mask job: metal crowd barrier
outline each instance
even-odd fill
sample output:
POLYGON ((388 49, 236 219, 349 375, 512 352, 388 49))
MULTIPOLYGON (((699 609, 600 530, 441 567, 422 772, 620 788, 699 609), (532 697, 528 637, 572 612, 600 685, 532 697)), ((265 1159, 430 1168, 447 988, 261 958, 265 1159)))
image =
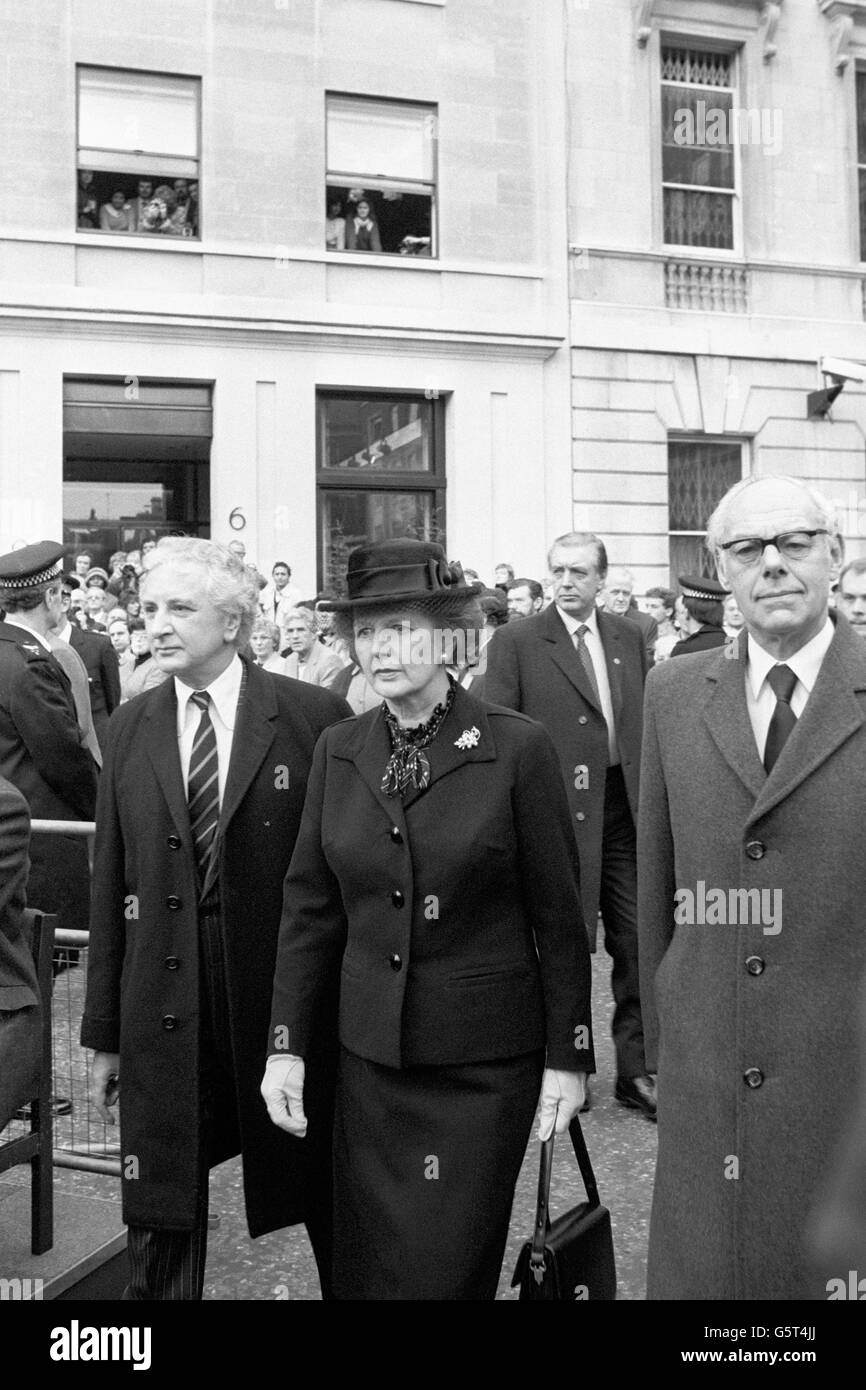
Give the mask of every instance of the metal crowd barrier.
MULTIPOLYGON (((117 1125, 109 1126, 93 1111, 89 1098, 91 1053, 80 1046, 78 1039, 86 989, 89 931, 65 927, 61 921, 55 934, 54 955, 55 980, 51 1003, 53 1064, 52 1101, 54 1128, 53 1166, 120 1177, 121 1170, 119 1131, 117 1125)), ((31 834, 59 834, 88 837, 92 866, 92 838, 95 832, 95 822, 35 819, 31 823, 31 834)), ((4 1133, 5 1138, 16 1138, 18 1131, 27 1132, 27 1115, 12 1121, 4 1133)))

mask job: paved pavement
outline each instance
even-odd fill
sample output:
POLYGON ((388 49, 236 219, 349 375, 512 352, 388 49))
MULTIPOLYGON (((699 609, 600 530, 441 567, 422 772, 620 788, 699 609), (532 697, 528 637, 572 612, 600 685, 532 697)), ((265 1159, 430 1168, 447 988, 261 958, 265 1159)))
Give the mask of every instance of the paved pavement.
MULTIPOLYGON (((608 958, 602 951, 594 960, 594 1015, 599 1073, 592 1083, 593 1109, 582 1121, 601 1196, 612 1212, 620 1300, 644 1299, 647 1231, 656 1145, 656 1127, 637 1113, 624 1109, 613 1100, 614 1062, 609 1030, 611 1007, 608 958)), ((254 1242, 248 1237, 244 1215, 240 1160, 234 1160, 214 1172, 211 1181, 211 1211, 219 1215, 219 1227, 211 1232, 204 1298, 211 1300, 316 1300, 320 1297, 315 1265, 305 1232, 300 1227, 278 1232, 254 1242)), ((516 1192, 511 1228, 498 1298, 516 1297, 509 1285, 519 1249, 532 1230, 537 1179, 538 1145, 533 1139, 529 1147, 516 1192)), ((55 1066, 67 1094, 83 1094, 83 1056, 74 1041, 74 1016, 79 1012, 83 972, 74 971, 58 987, 71 990, 72 1037, 61 1040, 55 1066)), ((554 1217, 585 1199, 579 1174, 568 1140, 559 1140, 554 1168, 551 1208, 554 1217)), ((119 1201, 119 1184, 115 1178, 55 1168, 55 1190, 119 1201)), ((2 1181, 27 1182, 24 1168, 5 1174, 2 1181)), ((58 1125, 60 1142, 64 1142, 72 1117, 58 1125)))

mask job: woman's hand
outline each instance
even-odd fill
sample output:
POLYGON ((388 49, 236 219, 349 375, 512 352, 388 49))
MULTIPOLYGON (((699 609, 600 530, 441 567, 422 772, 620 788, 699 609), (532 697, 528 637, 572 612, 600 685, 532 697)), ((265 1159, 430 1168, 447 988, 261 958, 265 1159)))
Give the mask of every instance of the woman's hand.
POLYGON ((307 1121, 303 1106, 303 1090, 305 1075, 305 1065, 302 1058, 292 1055, 281 1054, 269 1057, 260 1090, 266 1104, 271 1121, 295 1137, 306 1137, 307 1121))
POLYGON ((555 1132, 561 1134, 567 1131, 570 1121, 579 1111, 585 1099, 586 1073, 548 1069, 543 1072, 538 1137, 543 1142, 555 1132))

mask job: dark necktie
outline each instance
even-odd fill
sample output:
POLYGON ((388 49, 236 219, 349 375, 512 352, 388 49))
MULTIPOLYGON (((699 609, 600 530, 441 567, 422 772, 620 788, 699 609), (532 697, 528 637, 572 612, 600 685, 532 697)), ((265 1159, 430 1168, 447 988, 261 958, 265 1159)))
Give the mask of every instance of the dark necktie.
POLYGON ((797 683, 798 677, 787 665, 781 664, 774 667, 769 671, 767 679, 775 694, 777 701, 769 727, 764 756, 764 765, 767 772, 771 771, 777 760, 788 737, 797 721, 797 717, 791 708, 790 701, 797 683))
POLYGON ((577 651, 591 687, 598 709, 602 708, 597 680, 591 654, 586 641, 586 633, 590 630, 586 624, 581 624, 576 631, 577 651))
POLYGON ((188 803, 191 829, 200 882, 204 884, 219 818, 219 774, 216 736, 209 712, 210 697, 206 691, 195 691, 190 698, 201 711, 191 754, 188 781, 188 803))

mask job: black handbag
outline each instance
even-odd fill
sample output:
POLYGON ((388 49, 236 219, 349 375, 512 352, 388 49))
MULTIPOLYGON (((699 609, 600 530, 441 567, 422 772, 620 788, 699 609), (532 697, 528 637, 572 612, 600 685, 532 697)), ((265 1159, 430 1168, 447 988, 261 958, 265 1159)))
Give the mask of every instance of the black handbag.
POLYGON ((549 1301, 616 1300, 616 1276, 610 1212, 601 1205, 595 1178, 578 1117, 570 1123, 569 1132, 583 1180, 588 1200, 550 1223, 549 1202, 554 1140, 553 1135, 541 1145, 537 1206, 533 1238, 522 1247, 515 1269, 511 1287, 520 1286, 519 1300, 549 1301))

